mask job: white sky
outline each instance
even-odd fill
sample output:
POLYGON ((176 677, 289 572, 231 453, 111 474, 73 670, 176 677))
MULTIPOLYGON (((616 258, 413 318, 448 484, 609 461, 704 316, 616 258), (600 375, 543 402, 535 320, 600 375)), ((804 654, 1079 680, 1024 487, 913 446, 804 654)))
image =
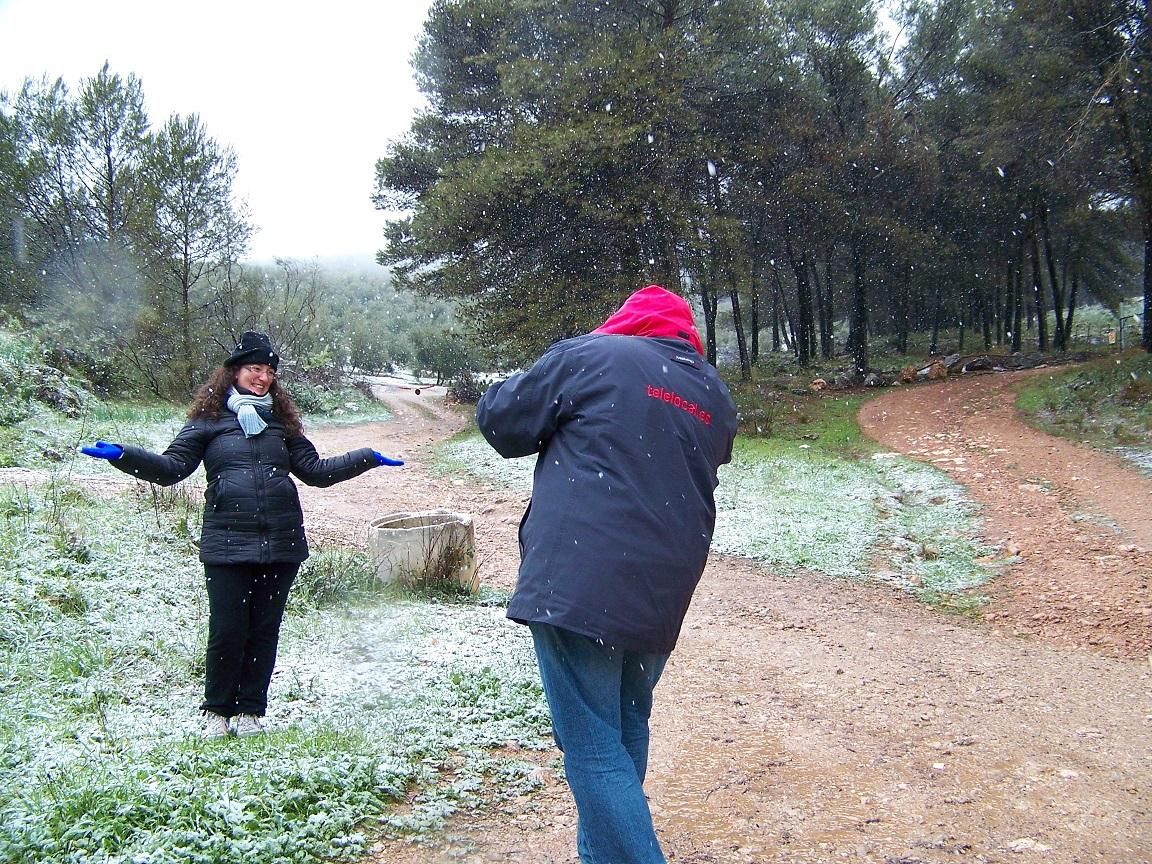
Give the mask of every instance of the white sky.
POLYGON ((251 244, 251 258, 372 255, 380 248, 386 215, 372 207, 375 161, 385 154, 387 143, 403 135, 423 97, 418 93, 409 65, 431 0, 329 0, 317 3, 264 0, 0 0, 0 89, 15 94, 26 77, 62 77, 74 93, 81 79, 94 76, 107 59, 111 72, 140 78, 149 117, 155 129, 173 113, 199 115, 209 135, 237 155, 236 193, 249 205, 251 220, 259 229, 251 244))

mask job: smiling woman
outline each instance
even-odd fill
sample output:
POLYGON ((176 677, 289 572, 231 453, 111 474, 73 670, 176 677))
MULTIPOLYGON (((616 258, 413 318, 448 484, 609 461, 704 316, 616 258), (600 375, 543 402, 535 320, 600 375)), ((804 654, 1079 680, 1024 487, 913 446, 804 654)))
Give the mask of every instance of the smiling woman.
POLYGON ((267 334, 245 331, 232 353, 200 389, 188 413, 188 422, 163 454, 101 441, 81 452, 105 460, 126 473, 165 487, 182 481, 204 463, 207 482, 199 558, 204 567, 210 609, 204 699, 200 707, 207 717, 206 737, 260 734, 276 657, 280 627, 289 591, 303 561, 309 556, 298 492, 290 474, 312 486, 328 486, 357 476, 376 466, 404 464, 363 447, 332 458, 322 458, 304 434, 298 408, 275 376, 280 359, 267 334))
POLYGON ((260 395, 267 392, 276 377, 276 371, 273 367, 263 364, 249 364, 239 368, 236 377, 237 387, 243 388, 260 395))

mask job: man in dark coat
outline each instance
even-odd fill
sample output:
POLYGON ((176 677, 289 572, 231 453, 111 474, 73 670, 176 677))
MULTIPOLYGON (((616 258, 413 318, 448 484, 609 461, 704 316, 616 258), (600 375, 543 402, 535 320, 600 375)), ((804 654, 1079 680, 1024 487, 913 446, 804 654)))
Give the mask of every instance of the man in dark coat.
POLYGON ((479 402, 476 419, 485 438, 505 458, 537 454, 531 500, 520 527, 521 568, 507 616, 530 627, 556 739, 579 815, 577 842, 581 861, 599 864, 653 864, 664 862, 643 790, 647 761, 652 693, 677 639, 694 591, 705 565, 714 527, 717 467, 730 461, 737 422, 735 407, 715 368, 706 362, 688 303, 657 285, 634 293, 597 331, 554 344, 529 370, 492 385, 479 402))

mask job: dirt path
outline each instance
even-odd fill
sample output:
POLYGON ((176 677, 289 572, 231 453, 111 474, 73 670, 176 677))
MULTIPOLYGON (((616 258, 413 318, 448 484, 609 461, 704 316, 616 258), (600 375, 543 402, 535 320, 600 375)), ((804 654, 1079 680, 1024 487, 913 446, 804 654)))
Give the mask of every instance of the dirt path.
MULTIPOLYGON (((1148 487, 1135 471, 1021 430, 1007 409, 1009 378, 988 377, 893 392, 868 405, 861 419, 888 446, 936 462, 970 487, 984 506, 989 538, 1018 546, 1022 561, 1006 570, 987 623, 961 620, 932 611, 889 589, 816 577, 784 578, 739 559, 716 557, 707 569, 678 646, 657 693, 648 789, 663 846, 672 862, 865 862, 905 864, 1012 862, 1152 864, 1152 669, 1145 655, 1149 631, 1148 487)), ((328 490, 303 490, 311 535, 364 543, 368 519, 396 511, 445 507, 475 514, 482 580, 510 588, 517 572, 515 530, 525 502, 507 491, 429 472, 430 445, 469 422, 434 393, 383 392, 397 414, 389 423, 310 431, 322 454, 367 445, 409 461, 405 468, 375 472, 328 490)), ((457 817, 434 849, 384 843, 371 861, 390 864, 425 862, 574 862, 574 811, 562 782, 553 782, 532 797, 457 817)))
POLYGON ((993 602, 984 617, 1013 632, 1043 637, 1047 641, 1093 647, 1112 655, 1144 658, 1152 649, 1152 481, 1122 460, 1032 430, 1015 417, 1013 400, 1026 375, 1047 374, 1043 369, 1028 373, 977 376, 894 392, 866 403, 859 420, 869 435, 893 449, 938 466, 966 487, 985 512, 985 536, 1018 560, 991 590, 993 602))

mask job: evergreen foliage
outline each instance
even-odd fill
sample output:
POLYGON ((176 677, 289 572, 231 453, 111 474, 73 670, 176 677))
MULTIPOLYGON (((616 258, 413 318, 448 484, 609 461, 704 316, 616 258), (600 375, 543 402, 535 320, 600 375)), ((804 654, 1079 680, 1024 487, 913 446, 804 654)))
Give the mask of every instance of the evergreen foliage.
POLYGON ((475 362, 447 303, 396 293, 385 270, 375 265, 359 267, 282 258, 270 263, 243 263, 253 227, 233 191, 237 165, 231 149, 212 138, 196 115, 174 115, 154 129, 144 110, 143 84, 133 76, 121 77, 106 66, 73 90, 62 80, 27 80, 17 95, 0 95, 0 257, 0 309, 37 333, 52 364, 87 379, 93 389, 106 395, 146 393, 183 404, 246 329, 268 332, 286 358, 285 376, 302 387, 339 385, 342 370, 386 371, 413 363, 418 345, 440 341, 457 347, 452 363, 429 363, 428 370, 448 377, 475 362))
POLYGON ((1001 0, 911 0, 891 5, 897 30, 885 25, 875 0, 597 2, 593 0, 439 0, 432 5, 415 63, 431 106, 377 164, 376 202, 407 214, 390 222, 380 261, 394 267, 400 285, 465 303, 477 326, 517 360, 527 360, 553 340, 590 329, 630 291, 652 280, 696 297, 711 358, 726 344, 744 379, 760 357, 760 331, 771 332, 771 350, 789 350, 803 366, 846 350, 857 374, 870 367, 869 341, 882 336, 904 351, 912 333, 958 329, 986 349, 1068 351, 1076 307, 1093 299, 1116 308, 1120 298, 1142 292, 1148 307, 1150 259, 1134 263, 1152 236, 1147 194, 1148 88, 1141 85, 1149 47, 1147 4, 1129 0, 1006 3, 1001 0), (840 345, 834 327, 843 319, 849 327, 840 345))
POLYGON ((389 223, 377 261, 393 269, 396 287, 439 301, 431 306, 396 292, 384 271, 368 291, 350 291, 344 275, 308 262, 243 263, 253 224, 233 193, 235 157, 190 114, 154 125, 145 112, 143 82, 105 67, 72 87, 61 79, 26 80, 18 93, 0 95, 0 308, 19 317, 104 390, 136 389, 181 402, 243 329, 264 329, 295 360, 380 371, 414 363, 421 345, 438 344, 435 376, 446 381, 477 361, 476 342, 492 362, 521 363, 558 338, 586 332, 643 283, 659 282, 694 299, 709 357, 735 366, 746 381, 765 353, 780 352, 805 368, 847 354, 856 376, 870 368, 878 338, 904 352, 923 333, 937 352, 943 331, 959 332, 958 350, 1068 351, 1077 335, 1076 310, 1093 301, 1113 308, 1138 295, 1142 346, 1152 351, 1152 88, 1147 87, 1149 20, 1146 0, 721 0, 557 0, 434 0, 414 61, 429 106, 400 141, 382 143, 373 198, 381 209, 404 214, 389 223), (424 335, 400 306, 429 311, 424 335))

